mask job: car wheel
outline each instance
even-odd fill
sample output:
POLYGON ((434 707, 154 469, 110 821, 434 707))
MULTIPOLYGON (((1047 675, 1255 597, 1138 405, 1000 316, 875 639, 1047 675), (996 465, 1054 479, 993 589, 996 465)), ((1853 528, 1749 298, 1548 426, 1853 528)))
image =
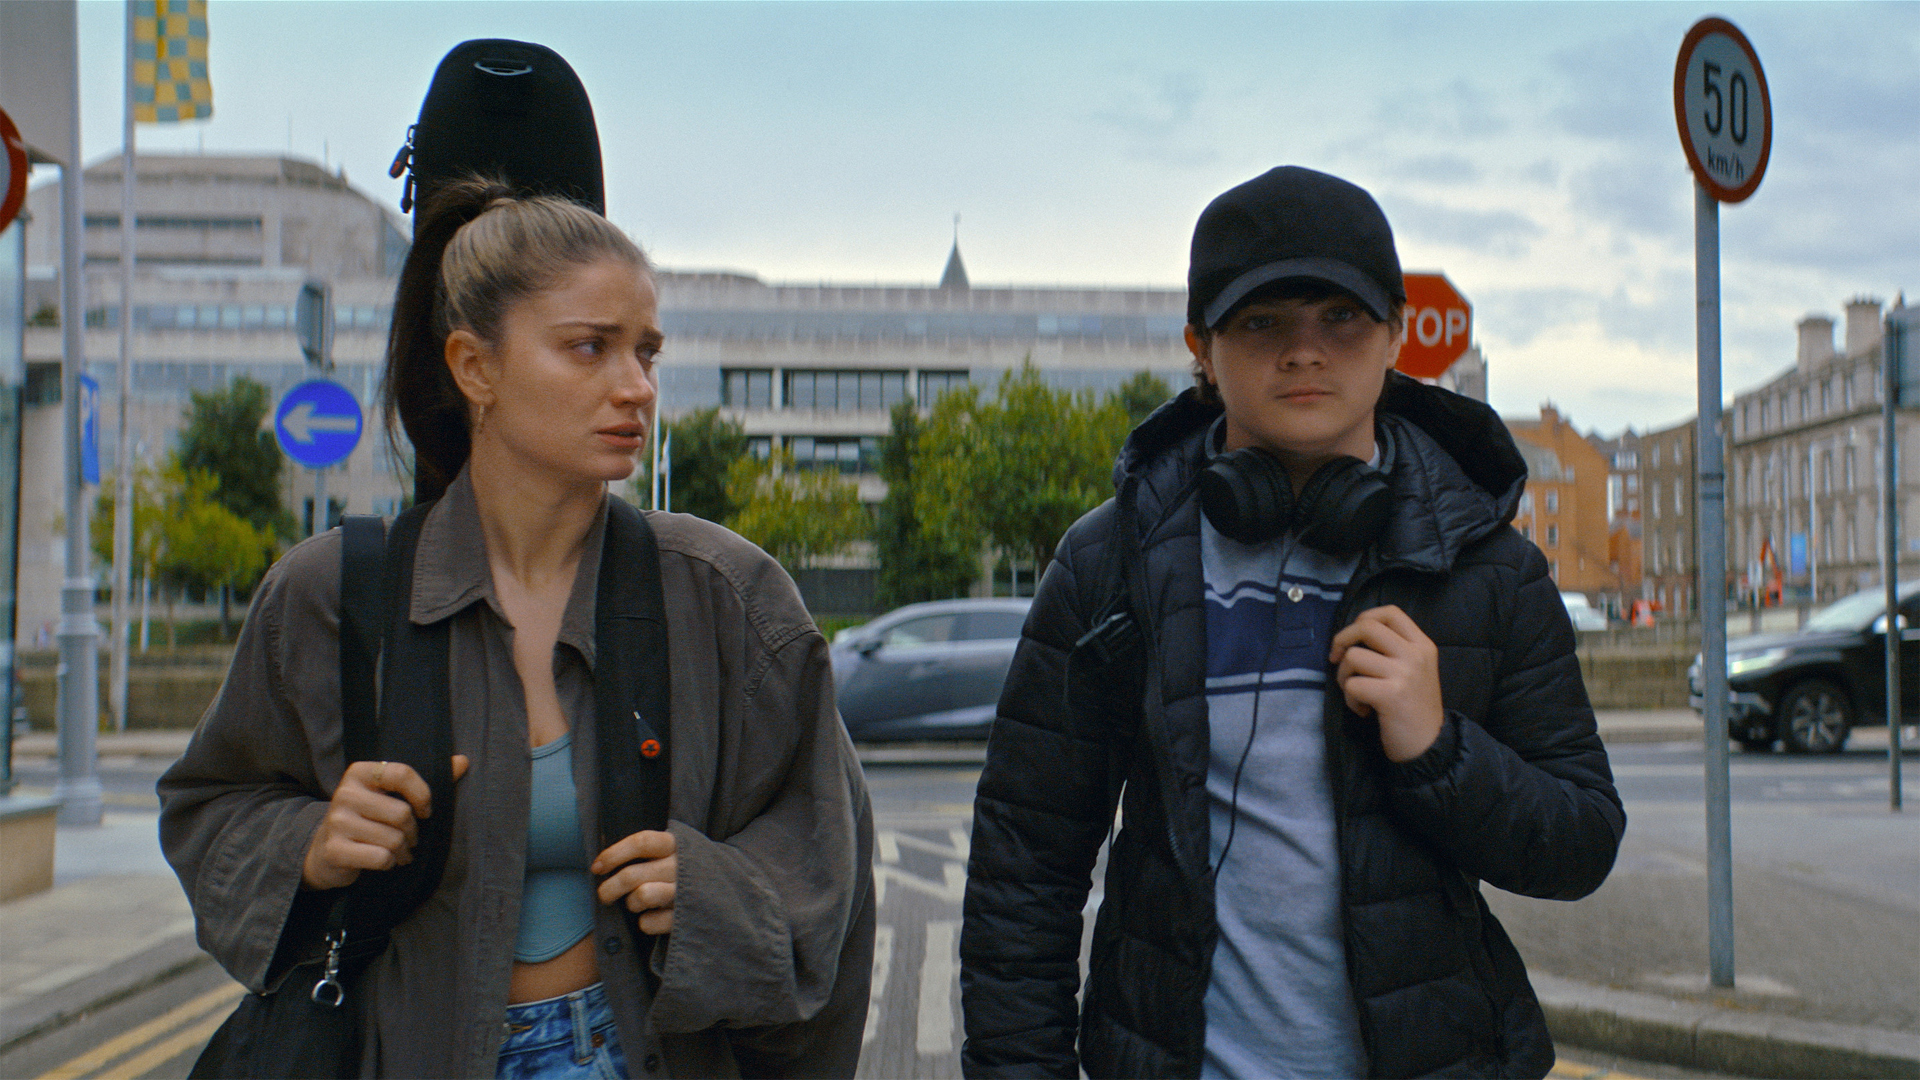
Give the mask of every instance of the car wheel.
POLYGON ((1756 738, 1738 737, 1735 740, 1744 753, 1766 753, 1771 751, 1775 740, 1770 736, 1756 738))
POLYGON ((1829 681, 1814 679, 1794 685, 1783 698, 1780 710, 1782 733, 1786 746, 1795 753, 1838 753, 1845 744, 1851 728, 1851 705, 1844 692, 1829 681))

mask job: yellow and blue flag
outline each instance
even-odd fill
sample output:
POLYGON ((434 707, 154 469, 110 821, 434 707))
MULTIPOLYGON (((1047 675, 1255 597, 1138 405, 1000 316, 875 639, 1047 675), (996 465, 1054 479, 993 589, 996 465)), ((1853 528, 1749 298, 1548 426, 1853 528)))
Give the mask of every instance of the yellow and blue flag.
POLYGON ((134 49, 134 109, 136 122, 165 123, 212 117, 213 107, 207 60, 208 54, 207 0, 135 0, 134 49))

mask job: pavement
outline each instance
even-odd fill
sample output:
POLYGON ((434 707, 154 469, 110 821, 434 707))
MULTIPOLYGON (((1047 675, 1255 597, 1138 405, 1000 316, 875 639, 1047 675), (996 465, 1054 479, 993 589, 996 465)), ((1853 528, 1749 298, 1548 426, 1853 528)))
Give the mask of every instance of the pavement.
MULTIPOLYGON (((1789 1078, 1920 1077, 1920 1034, 1906 1017, 1860 1007, 1857 1001, 1795 1002, 1790 1008, 1764 984, 1727 994, 1677 983, 1661 993, 1624 980, 1610 983, 1591 955, 1550 947, 1555 928, 1530 925, 1526 911, 1504 896, 1492 899, 1530 959, 1532 978, 1557 1040, 1576 1046, 1727 1075, 1789 1078)), ((0 1053, 182 973, 213 962, 194 945, 191 911, 156 846, 153 809, 110 796, 103 825, 58 829, 54 888, 0 905, 0 1053)), ((1609 745, 1697 741, 1701 722, 1690 710, 1601 712, 1601 732, 1609 745)), ((184 749, 188 732, 137 731, 100 736, 99 756, 165 764, 184 749)), ((863 747, 868 764, 978 760, 980 747, 889 747, 863 747)), ((1793 917, 1811 924, 1859 925, 1845 898, 1804 891, 1796 896, 1793 917)), ((1920 935, 1909 912, 1897 911, 1867 946, 1920 957, 1920 935)), ((33 732, 15 740, 16 760, 54 755, 53 735, 33 732)), ((1657 921, 1660 911, 1626 913, 1625 920, 1657 921)), ((1610 950, 1634 939, 1625 932, 1606 943, 1610 950)), ((1920 979, 1920 962, 1908 967, 1920 979)))

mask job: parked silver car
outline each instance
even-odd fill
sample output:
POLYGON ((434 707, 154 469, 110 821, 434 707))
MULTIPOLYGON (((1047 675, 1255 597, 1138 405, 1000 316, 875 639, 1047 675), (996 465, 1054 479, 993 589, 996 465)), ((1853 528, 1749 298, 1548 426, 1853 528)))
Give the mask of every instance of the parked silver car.
POLYGON ((909 605, 835 635, 831 651, 841 716, 855 741, 887 741, 986 738, 1031 601, 1022 597, 939 601, 909 605))

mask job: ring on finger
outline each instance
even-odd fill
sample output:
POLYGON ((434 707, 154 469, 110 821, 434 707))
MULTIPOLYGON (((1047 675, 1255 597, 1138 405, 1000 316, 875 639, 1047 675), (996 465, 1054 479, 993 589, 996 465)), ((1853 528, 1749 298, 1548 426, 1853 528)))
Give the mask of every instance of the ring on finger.
POLYGON ((385 769, 387 764, 384 760, 376 763, 376 770, 373 777, 372 785, 376 787, 382 786, 385 769))

